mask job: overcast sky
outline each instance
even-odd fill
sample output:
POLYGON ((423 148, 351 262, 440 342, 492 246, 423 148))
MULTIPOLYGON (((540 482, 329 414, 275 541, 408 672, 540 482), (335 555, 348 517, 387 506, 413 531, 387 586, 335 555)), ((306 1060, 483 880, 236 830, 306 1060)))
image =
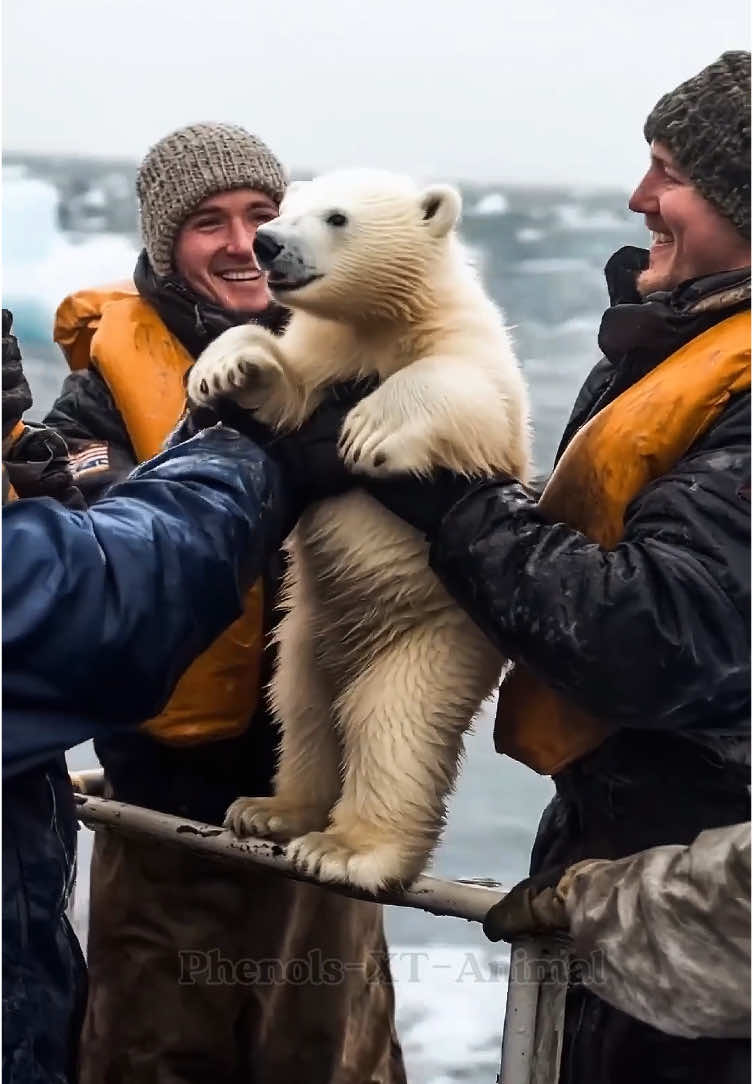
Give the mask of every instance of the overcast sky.
POLYGON ((240 123, 264 137, 289 166, 319 169, 343 165, 386 166, 424 177, 631 186, 647 159, 641 124, 657 97, 730 48, 750 48, 749 0, 419 0, 138 0, 3 0, 3 142, 6 149, 56 151, 140 157, 159 136, 186 122, 215 119, 240 123))

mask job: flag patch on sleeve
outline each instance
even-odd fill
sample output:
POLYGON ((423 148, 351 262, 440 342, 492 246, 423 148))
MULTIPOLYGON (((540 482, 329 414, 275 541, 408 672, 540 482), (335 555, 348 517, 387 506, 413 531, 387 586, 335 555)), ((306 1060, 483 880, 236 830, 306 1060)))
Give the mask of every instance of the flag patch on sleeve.
POLYGON ((108 445, 103 442, 89 445, 81 451, 71 454, 69 459, 70 469, 75 480, 84 474, 94 471, 103 471, 109 469, 110 463, 108 445))

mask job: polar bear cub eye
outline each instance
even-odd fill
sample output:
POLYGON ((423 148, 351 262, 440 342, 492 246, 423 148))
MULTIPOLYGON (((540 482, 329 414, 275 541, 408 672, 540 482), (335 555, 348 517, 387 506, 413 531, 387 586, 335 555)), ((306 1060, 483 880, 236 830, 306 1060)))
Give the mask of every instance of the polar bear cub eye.
POLYGON ((339 227, 346 225, 348 220, 346 215, 339 211, 331 211, 326 218, 326 223, 332 226, 339 227))

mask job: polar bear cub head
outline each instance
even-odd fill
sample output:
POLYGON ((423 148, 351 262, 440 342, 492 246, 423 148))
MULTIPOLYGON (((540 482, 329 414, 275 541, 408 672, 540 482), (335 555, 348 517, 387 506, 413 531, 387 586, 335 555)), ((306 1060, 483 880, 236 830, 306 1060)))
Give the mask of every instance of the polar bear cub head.
POLYGON ((349 170, 325 174, 311 181, 291 184, 281 205, 279 217, 259 228, 254 247, 259 264, 268 272, 270 290, 280 303, 334 320, 390 319, 405 314, 407 298, 413 308, 436 277, 436 269, 449 255, 461 209, 461 196, 451 186, 438 184, 422 188, 406 177, 379 170, 349 170))

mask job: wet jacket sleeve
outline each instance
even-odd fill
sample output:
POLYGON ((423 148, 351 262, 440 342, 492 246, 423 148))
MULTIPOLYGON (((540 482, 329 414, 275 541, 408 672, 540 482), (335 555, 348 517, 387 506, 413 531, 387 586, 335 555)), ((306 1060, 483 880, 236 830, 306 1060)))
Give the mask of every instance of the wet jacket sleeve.
POLYGON ((95 368, 71 372, 65 379, 60 395, 44 420, 44 424, 55 430, 65 439, 71 458, 71 468, 74 480, 89 505, 98 499, 110 485, 125 478, 138 463, 125 426, 106 383, 95 368))
POLYGON ((695 448, 672 471, 647 487, 627 509, 623 542, 608 552, 568 526, 545 522, 534 500, 517 484, 491 484, 474 490, 448 512, 433 540, 430 563, 451 593, 504 653, 527 664, 541 678, 585 709, 623 726, 677 728, 748 716, 750 648, 750 396, 742 396, 695 448), (706 719, 712 689, 716 718, 706 719))
POLYGON ((751 847, 749 823, 705 831, 689 846, 663 846, 617 861, 585 861, 571 868, 559 886, 564 895, 576 957, 585 962, 584 981, 597 995, 624 1012, 666 1032, 684 1037, 742 1037, 750 1034, 750 996, 751 847))
POLYGON ((48 499, 29 499, 3 508, 3 633, 4 765, 61 750, 94 734, 109 728, 142 721, 162 709, 183 670, 240 614, 243 592, 281 541, 288 514, 277 467, 249 439, 220 426, 150 460, 88 512, 71 511, 48 499), (59 720, 58 728, 41 725, 42 718, 59 720))

